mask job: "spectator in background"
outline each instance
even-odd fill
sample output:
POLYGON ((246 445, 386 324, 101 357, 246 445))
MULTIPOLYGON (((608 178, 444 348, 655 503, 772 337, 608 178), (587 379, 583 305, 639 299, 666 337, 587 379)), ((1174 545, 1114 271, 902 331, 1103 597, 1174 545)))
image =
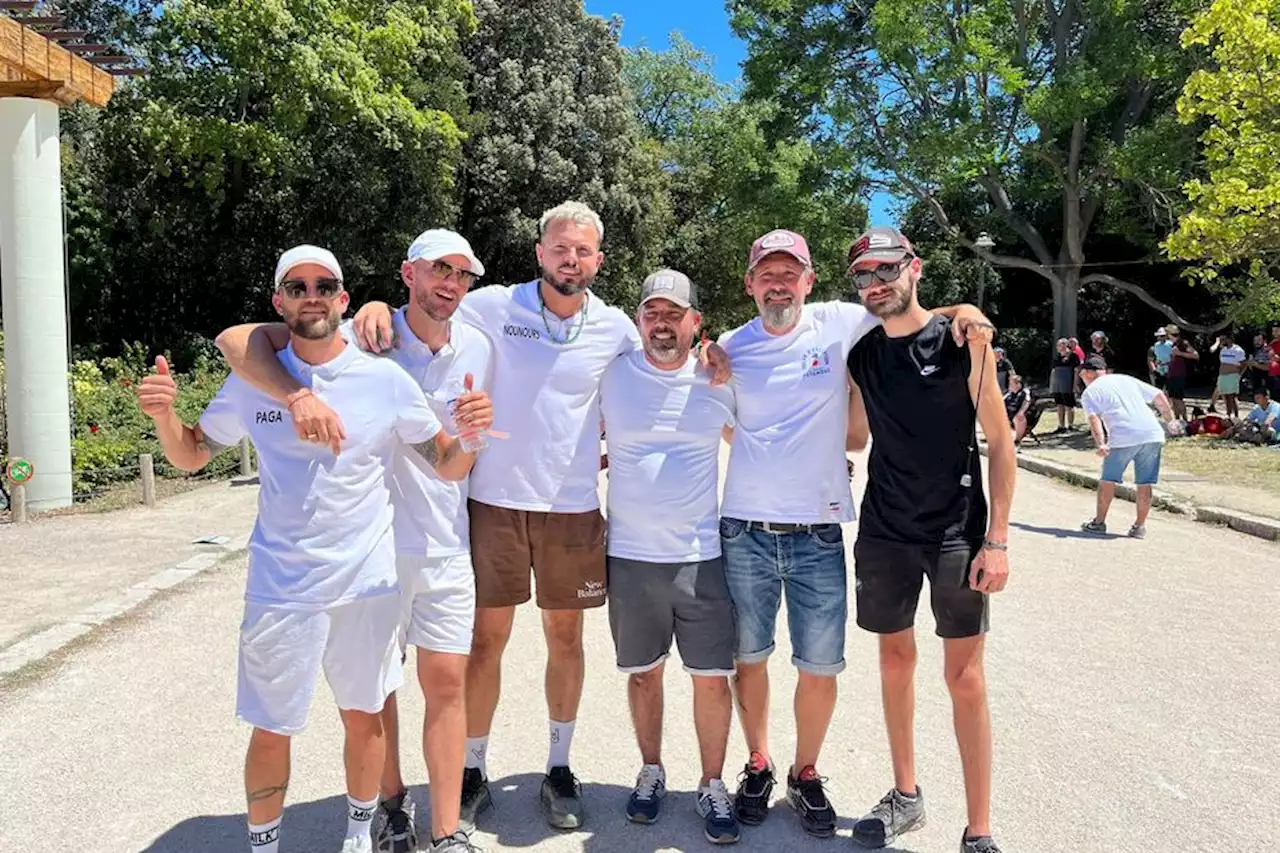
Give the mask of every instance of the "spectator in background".
POLYGON ((1178 327, 1171 323, 1166 328, 1169 337, 1173 344, 1165 392, 1172 403, 1176 417, 1180 420, 1186 420, 1185 392, 1187 380, 1191 370, 1191 362, 1199 359, 1199 353, 1182 336, 1178 327))
MULTIPOLYGON (((1224 332, 1218 340, 1220 367, 1215 395, 1221 395, 1224 401, 1225 412, 1228 417, 1239 417, 1238 397, 1240 390, 1241 371, 1246 360, 1245 350, 1235 343, 1232 335, 1224 332)), ((1210 413, 1215 410, 1213 398, 1209 406, 1210 413)))
POLYGON ((1009 389, 1009 382, 1011 375, 1015 373, 1015 368, 1006 356, 1005 350, 1000 347, 996 347, 993 351, 996 358, 996 374, 999 387, 1002 394, 1007 393, 1009 389))
POLYGON ((1280 402, 1273 399, 1266 388, 1259 387, 1254 393, 1255 408, 1251 410, 1242 423, 1227 435, 1239 441, 1256 444, 1280 444, 1280 402))
POLYGON ((1003 398, 1006 410, 1013 433, 1015 445, 1019 444, 1028 431, 1027 413, 1031 402, 1030 394, 1024 387, 1020 376, 1010 371, 1007 378, 1007 388, 1003 398))
POLYGON ((1265 333, 1259 332, 1254 336, 1253 343, 1252 357, 1247 364, 1246 375, 1251 392, 1259 388, 1267 389, 1268 383, 1268 376, 1271 352, 1265 333))
POLYGON ((1165 387, 1169 363, 1171 358, 1172 344, 1168 337, 1166 329, 1162 326, 1156 330, 1154 344, 1148 349, 1148 360, 1150 379, 1150 384, 1161 389, 1165 387))
POLYGON ((1081 400, 1099 456, 1103 459, 1095 518, 1081 525, 1084 532, 1106 534, 1106 518, 1117 487, 1130 463, 1134 465, 1137 500, 1136 520, 1129 532, 1130 538, 1145 538, 1145 522, 1151 508, 1153 487, 1158 481, 1160 461, 1166 431, 1149 406, 1153 403, 1166 421, 1172 418, 1171 408, 1165 394, 1158 389, 1133 377, 1116 374, 1106 376, 1106 362, 1099 356, 1091 354, 1082 367, 1081 373, 1087 387, 1081 400))
POLYGON ((1091 335, 1091 351, 1090 355, 1098 355, 1106 359, 1108 364, 1115 364, 1114 349, 1110 346, 1109 339, 1105 332, 1101 331, 1094 331, 1091 335))
POLYGON ((1056 342, 1057 353, 1054 359, 1050 379, 1050 391, 1057 409, 1058 425, 1056 432, 1072 429, 1074 424, 1075 395, 1073 390, 1078 370, 1083 360, 1075 352, 1079 347, 1072 348, 1071 339, 1062 338, 1056 342))
POLYGON ((1072 337, 1068 338, 1068 342, 1072 350, 1082 364, 1086 356, 1077 337, 1072 337))
POLYGON ((1271 330, 1271 340, 1269 344, 1270 353, 1268 374, 1269 392, 1270 398, 1274 400, 1280 396, 1280 324, 1274 324, 1271 330))

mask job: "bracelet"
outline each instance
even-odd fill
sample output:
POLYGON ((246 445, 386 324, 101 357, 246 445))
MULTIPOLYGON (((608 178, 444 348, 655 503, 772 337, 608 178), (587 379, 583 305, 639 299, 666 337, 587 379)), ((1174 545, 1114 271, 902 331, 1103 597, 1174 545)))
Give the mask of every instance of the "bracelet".
POLYGON ((994 550, 1007 552, 1008 548, 1007 542, 998 542, 988 539, 983 541, 983 550, 994 550))
POLYGON ((291 410, 293 405, 302 399, 313 394, 312 390, 308 387, 304 387, 288 395, 286 399, 286 408, 291 410))

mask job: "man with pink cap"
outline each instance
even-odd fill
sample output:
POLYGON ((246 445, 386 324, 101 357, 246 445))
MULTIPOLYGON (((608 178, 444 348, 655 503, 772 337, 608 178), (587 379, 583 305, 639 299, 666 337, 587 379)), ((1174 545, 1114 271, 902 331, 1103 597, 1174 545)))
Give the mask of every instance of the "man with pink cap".
MULTIPOLYGON (((720 530, 726 575, 737 618, 736 695, 750 757, 735 798, 740 822, 759 825, 767 816, 775 780, 768 742, 769 680, 766 661, 773 651, 777 615, 785 590, 793 663, 799 671, 795 700, 797 743, 788 778, 787 799, 796 810, 807 833, 822 837, 834 834, 836 817, 815 767, 836 702, 836 675, 845 668, 844 645, 847 604, 846 566, 841 524, 855 519, 845 454, 850 393, 843 366, 852 346, 879 322, 860 305, 843 302, 805 304, 815 281, 810 249, 801 234, 777 229, 757 239, 750 250, 744 287, 758 307, 759 317, 720 338, 733 366, 737 414, 722 504, 720 530)), ((945 312, 956 316, 958 329, 986 319, 975 309, 965 306, 945 312)))

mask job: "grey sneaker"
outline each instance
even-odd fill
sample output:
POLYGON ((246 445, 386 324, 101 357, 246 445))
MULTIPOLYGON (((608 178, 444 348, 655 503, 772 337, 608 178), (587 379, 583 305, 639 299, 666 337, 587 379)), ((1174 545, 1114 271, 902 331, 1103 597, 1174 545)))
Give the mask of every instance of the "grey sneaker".
POLYGON ((1099 534, 1106 534, 1107 530, 1105 522, 1098 521, 1095 519, 1086 522, 1081 525, 1081 530, 1088 533, 1099 534))
POLYGON ((375 815, 374 838, 374 848, 377 853, 414 853, 418 847, 418 839, 415 826, 415 803, 406 791, 393 798, 382 801, 375 815))
POLYGON ((1001 853, 1000 849, 994 840, 991 836, 982 836, 972 839, 968 838, 966 829, 966 834, 962 836, 962 840, 960 848, 960 853, 1001 853))
POLYGON ((1146 534, 1145 527, 1146 526, 1134 524, 1129 530, 1128 535, 1130 538, 1139 539, 1144 539, 1146 534))
POLYGON ((917 786, 916 796, 910 799, 894 788, 884 796, 868 815, 857 821, 852 832, 853 840, 862 846, 872 848, 884 847, 894 842, 900 835, 924 827, 926 820, 922 789, 917 786))
POLYGON ((487 781, 478 768, 465 768, 464 772, 461 797, 459 824, 462 830, 469 833, 475 831, 478 818, 483 811, 492 805, 492 800, 487 781))
POLYGON ((481 853, 480 848, 472 844, 467 834, 460 830, 448 836, 438 839, 433 839, 427 849, 432 853, 481 853))
POLYGON ((568 766, 556 766, 545 776, 541 786, 540 795, 542 810, 550 826, 556 829, 569 830, 580 828, 584 822, 585 814, 580 784, 568 766))

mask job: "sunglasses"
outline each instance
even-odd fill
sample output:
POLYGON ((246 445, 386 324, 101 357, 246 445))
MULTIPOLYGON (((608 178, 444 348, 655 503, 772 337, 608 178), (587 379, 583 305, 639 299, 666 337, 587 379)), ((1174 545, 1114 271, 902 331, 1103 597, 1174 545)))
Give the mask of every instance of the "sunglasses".
POLYGON ((458 268, 443 260, 436 260, 431 262, 431 270, 434 275, 445 280, 455 276, 460 284, 468 288, 477 280, 478 276, 471 271, 458 268))
POLYGON ((867 289, 877 282, 890 283, 896 281, 900 277, 903 267, 911 261, 914 256, 908 256, 898 263, 882 263, 873 270, 860 270, 853 272, 849 276, 857 290, 867 289))
MULTIPOLYGON (((344 289, 342 280, 334 278, 322 278, 315 281, 315 293, 319 298, 328 299, 335 297, 344 289)), ((289 279, 281 282, 279 288, 289 299, 299 299, 307 297, 310 291, 309 283, 301 279, 289 279)))

